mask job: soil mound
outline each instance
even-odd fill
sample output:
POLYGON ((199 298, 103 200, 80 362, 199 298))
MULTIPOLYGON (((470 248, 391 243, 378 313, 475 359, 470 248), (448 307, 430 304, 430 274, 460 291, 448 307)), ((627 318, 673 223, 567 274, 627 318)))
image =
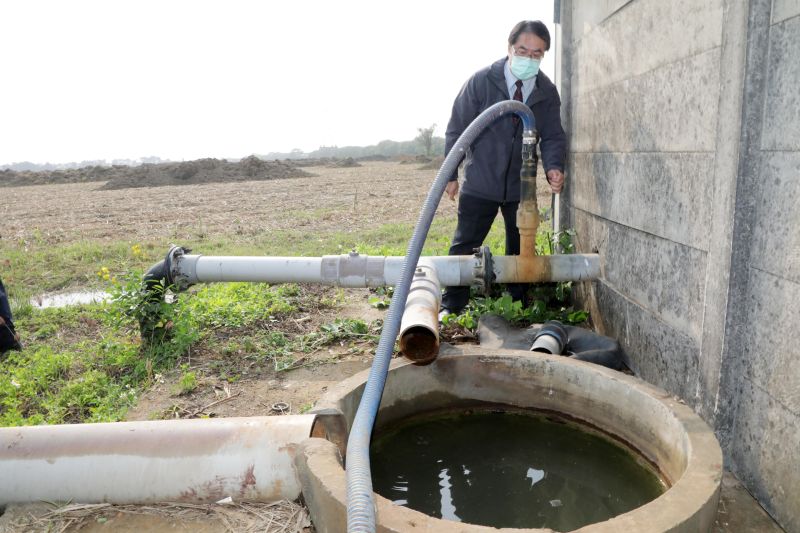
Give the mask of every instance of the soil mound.
POLYGON ((75 183, 106 181, 128 173, 131 167, 120 165, 112 166, 91 166, 78 169, 70 169, 43 171, 15 171, 10 169, 0 170, 0 187, 4 186, 13 187, 18 186, 75 183))
POLYGON ((432 158, 427 161, 422 161, 422 164, 417 168, 420 170, 438 170, 442 165, 444 160, 444 156, 437 156, 432 158))
POLYGON ((358 167, 363 166, 352 157, 341 159, 336 159, 332 161, 326 166, 336 168, 358 167))
POLYGON ((0 186, 16 186, 95 182, 106 181, 99 190, 114 190, 130 188, 259 180, 268 180, 312 176, 290 161, 264 161, 252 155, 237 162, 210 158, 184 162, 149 164, 135 166, 115 165, 110 167, 96 166, 74 169, 47 171, 22 171, 4 170, 0 171, 0 186))
POLYGON ((128 175, 113 178, 99 189, 103 190, 112 190, 130 188, 212 183, 293 178, 311 175, 288 161, 264 161, 252 155, 236 163, 212 158, 176 163, 147 164, 136 167, 131 167, 128 175))

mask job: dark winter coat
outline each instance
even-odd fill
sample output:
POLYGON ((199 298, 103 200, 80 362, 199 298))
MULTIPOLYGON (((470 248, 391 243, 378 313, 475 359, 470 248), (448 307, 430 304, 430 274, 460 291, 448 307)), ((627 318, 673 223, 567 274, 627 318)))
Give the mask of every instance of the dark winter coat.
MULTIPOLYGON (((462 193, 498 202, 515 201, 520 200, 520 182, 522 131, 521 121, 515 125, 512 115, 508 115, 497 120, 479 135, 465 155, 464 168, 465 181, 461 189, 462 193)), ((480 113, 495 103, 510 99, 504 73, 505 57, 473 75, 465 84, 456 98, 446 132, 445 154, 449 152, 463 131, 480 113)), ((563 171, 566 148, 566 136, 561 124, 560 113, 560 99, 555 86, 545 74, 539 71, 534 89, 526 103, 532 110, 535 118, 535 126, 541 138, 540 144, 542 163, 545 170, 557 169, 563 171)), ((455 173, 450 179, 457 179, 455 173)))

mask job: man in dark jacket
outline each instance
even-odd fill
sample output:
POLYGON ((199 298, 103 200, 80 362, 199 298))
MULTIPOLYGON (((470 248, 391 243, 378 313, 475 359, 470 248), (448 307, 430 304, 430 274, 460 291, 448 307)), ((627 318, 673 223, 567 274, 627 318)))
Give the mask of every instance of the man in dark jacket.
POLYGON ((19 336, 15 331, 10 307, 5 288, 0 279, 0 354, 12 349, 22 349, 19 340, 19 336))
MULTIPOLYGON (((564 182, 564 166, 566 138, 560 119, 560 99, 555 86, 538 68, 543 55, 550 47, 550 33, 541 21, 522 21, 513 28, 508 39, 508 56, 477 72, 466 82, 455 100, 446 132, 446 154, 450 151, 460 135, 481 112, 500 101, 514 99, 524 102, 533 110, 535 126, 541 138, 540 145, 543 166, 553 193, 560 192, 564 182)), ((469 255, 482 244, 490 229, 499 209, 504 217, 506 237, 506 255, 519 255, 519 233, 516 223, 516 213, 520 198, 522 124, 516 117, 509 115, 498 120, 482 132, 467 151, 464 162, 464 182, 459 197, 457 228, 449 251, 449 255, 469 255)), ((469 287, 450 287, 444 292, 441 315, 460 312, 468 303, 469 287)), ((456 172, 450 179, 445 191, 452 201, 460 191, 456 172)), ((513 298, 520 301, 523 297, 526 285, 516 284, 508 287, 513 298)))

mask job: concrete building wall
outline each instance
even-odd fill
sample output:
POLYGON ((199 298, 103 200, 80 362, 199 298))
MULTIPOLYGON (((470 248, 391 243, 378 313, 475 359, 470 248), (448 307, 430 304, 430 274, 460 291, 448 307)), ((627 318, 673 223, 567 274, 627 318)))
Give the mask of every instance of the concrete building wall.
POLYGON ((726 453, 728 465, 787 531, 800 531, 800 344, 793 335, 800 312, 800 0, 565 0, 560 3, 559 62, 564 121, 570 139, 563 225, 575 228, 578 252, 598 251, 603 257, 603 278, 579 293, 601 331, 620 339, 637 374, 687 401, 714 427, 726 453))

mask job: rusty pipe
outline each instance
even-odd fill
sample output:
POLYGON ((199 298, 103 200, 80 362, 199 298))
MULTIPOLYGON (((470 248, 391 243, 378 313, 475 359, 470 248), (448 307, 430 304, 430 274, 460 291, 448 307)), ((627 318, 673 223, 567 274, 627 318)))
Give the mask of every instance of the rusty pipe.
POLYGON ((427 258, 422 258, 418 263, 410 287, 409 292, 400 327, 400 352, 407 358, 417 364, 426 364, 432 362, 438 354, 439 348, 439 337, 438 314, 441 301, 441 287, 434 263, 427 258))
POLYGON ((536 193, 536 169, 538 161, 536 150, 538 135, 535 130, 524 130, 523 135, 522 164, 520 174, 521 189, 520 194, 520 202, 517 210, 516 221, 520 236, 520 255, 524 257, 531 257, 535 255, 535 242, 537 230, 540 222, 536 193))
POLYGON ((495 283, 529 283, 571 281, 583 281, 597 279, 600 275, 600 258, 598 254, 568 254, 568 255, 530 256, 493 256, 492 260, 495 283))
POLYGON ((0 503, 47 501, 72 501, 84 503, 144 503, 161 501, 214 502, 229 496, 236 500, 273 501, 298 498, 301 490, 293 465, 294 449, 298 443, 312 435, 326 435, 325 430, 317 426, 317 414, 283 416, 131 422, 0 428, 0 503))

